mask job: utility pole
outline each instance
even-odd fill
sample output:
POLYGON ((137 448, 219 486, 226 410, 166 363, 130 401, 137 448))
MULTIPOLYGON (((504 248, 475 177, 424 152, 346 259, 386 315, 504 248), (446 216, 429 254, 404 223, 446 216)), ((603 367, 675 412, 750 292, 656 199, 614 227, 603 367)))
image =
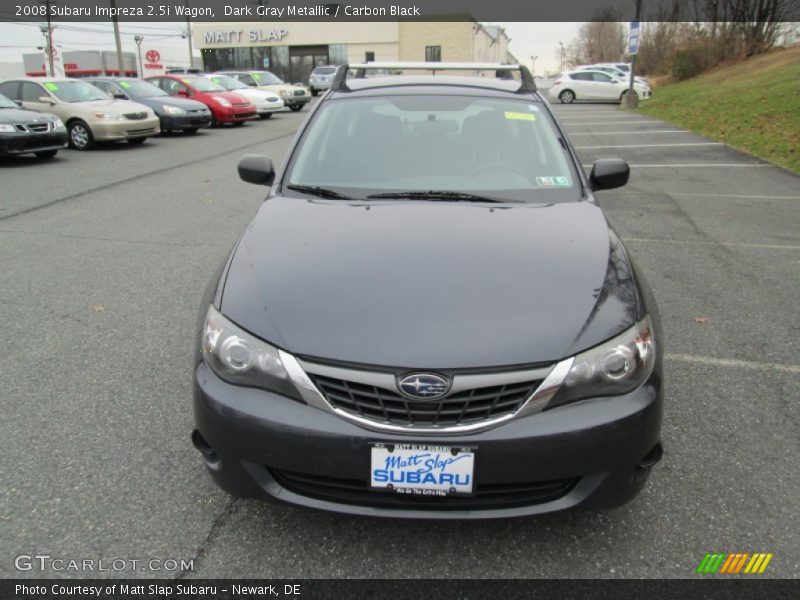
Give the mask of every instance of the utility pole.
MULTIPOLYGON (((189 69, 193 68, 193 55, 192 36, 190 18, 188 15, 188 10, 186 19, 187 25, 187 29, 186 33, 188 41, 189 57, 189 69)), ((185 0, 185 5, 187 9, 189 8, 189 1, 185 0)))
POLYGON ((139 63, 138 76, 140 78, 144 77, 144 71, 142 58, 141 51, 141 46, 143 39, 144 39, 142 35, 135 35, 134 40, 137 45, 138 52, 138 59, 139 63))
POLYGON ((564 68, 564 47, 563 43, 559 40, 560 52, 560 72, 563 72, 564 68))
POLYGON ((124 69, 124 65, 122 49, 120 36, 118 19, 116 15, 116 0, 109 0, 111 11, 112 9, 112 19, 115 38, 118 67, 118 74, 121 78, 125 76, 124 69))
POLYGON ((40 0, 40 4, 44 4, 46 8, 46 30, 42 29, 46 37, 46 51, 49 68, 49 77, 55 77, 54 62, 53 49, 54 51, 51 18, 51 5, 57 1, 55 0, 40 0))
POLYGON ((538 58, 538 56, 531 56, 532 64, 532 69, 531 71, 533 76, 535 76, 535 62, 538 58))
MULTIPOLYGON (((630 77, 629 80, 628 92, 626 96, 626 106, 629 108, 635 108, 638 104, 638 100, 635 96, 634 87, 634 76, 639 43, 638 38, 636 43, 637 47, 636 52, 631 55, 630 77)), ((642 0, 636 0, 635 21, 638 29, 640 21, 642 0)))

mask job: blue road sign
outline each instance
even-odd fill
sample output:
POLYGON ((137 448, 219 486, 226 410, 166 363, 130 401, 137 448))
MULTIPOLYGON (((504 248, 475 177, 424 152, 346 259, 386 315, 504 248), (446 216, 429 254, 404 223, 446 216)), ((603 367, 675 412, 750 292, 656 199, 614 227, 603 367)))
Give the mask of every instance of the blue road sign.
POLYGON ((630 23, 628 43, 628 55, 634 55, 638 53, 639 41, 639 22, 635 21, 630 23))

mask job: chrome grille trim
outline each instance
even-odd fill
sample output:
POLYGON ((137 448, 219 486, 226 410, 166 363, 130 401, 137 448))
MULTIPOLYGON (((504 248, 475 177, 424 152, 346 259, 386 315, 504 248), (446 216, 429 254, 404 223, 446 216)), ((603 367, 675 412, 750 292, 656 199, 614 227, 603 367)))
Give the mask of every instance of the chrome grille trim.
POLYGON ((372 430, 412 434, 456 434, 486 430, 521 416, 533 414, 544 409, 561 385, 572 364, 572 357, 548 367, 513 371, 455 375, 449 396, 452 392, 535 380, 543 380, 531 396, 527 398, 516 412, 487 420, 457 425, 429 426, 403 425, 383 422, 360 416, 333 406, 313 383, 308 373, 356 382, 396 391, 395 372, 370 371, 338 367, 301 360, 286 352, 280 351, 281 358, 290 378, 305 401, 310 405, 372 430))

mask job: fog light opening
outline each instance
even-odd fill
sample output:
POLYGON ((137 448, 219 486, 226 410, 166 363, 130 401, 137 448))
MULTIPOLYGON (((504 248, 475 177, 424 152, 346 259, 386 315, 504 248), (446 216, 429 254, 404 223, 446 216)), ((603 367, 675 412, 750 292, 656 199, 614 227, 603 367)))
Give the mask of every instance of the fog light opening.
POLYGON ((191 439, 194 446, 200 453, 207 467, 213 470, 220 470, 221 464, 218 454, 197 429, 194 429, 191 435, 191 439))
POLYGON ((658 442, 636 467, 634 478, 637 481, 643 481, 647 479, 651 470, 663 457, 663 447, 660 441, 658 442))

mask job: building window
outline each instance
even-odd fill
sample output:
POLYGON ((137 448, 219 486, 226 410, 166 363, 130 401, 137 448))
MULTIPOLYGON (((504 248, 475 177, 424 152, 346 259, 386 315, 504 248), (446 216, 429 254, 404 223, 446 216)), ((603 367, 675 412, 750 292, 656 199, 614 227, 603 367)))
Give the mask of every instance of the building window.
POLYGON ((370 62, 374 62, 375 60, 375 52, 373 51, 368 51, 366 52, 365 53, 365 62, 369 63, 370 62))
POLYGON ((441 46, 426 46, 425 51, 425 62, 441 62, 441 46))

